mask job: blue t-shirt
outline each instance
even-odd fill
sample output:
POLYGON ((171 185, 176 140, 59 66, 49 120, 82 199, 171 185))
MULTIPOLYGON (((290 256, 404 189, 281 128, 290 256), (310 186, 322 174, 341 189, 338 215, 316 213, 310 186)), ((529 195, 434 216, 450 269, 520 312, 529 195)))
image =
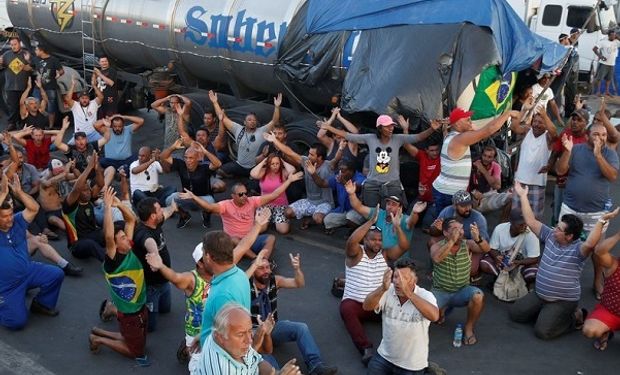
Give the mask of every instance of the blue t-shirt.
POLYGON ((472 209, 469 217, 465 218, 457 217, 454 206, 448 206, 441 211, 438 217, 442 219, 453 218, 457 218, 459 222, 463 224, 464 235, 465 239, 472 239, 470 228, 471 224, 477 223, 481 238, 489 242, 489 238, 487 226, 487 222, 485 218, 479 211, 472 209))
POLYGON ((229 270, 216 276, 212 279, 210 291, 204 307, 200 337, 201 346, 203 346, 207 337, 211 334, 213 324, 216 316, 220 309, 225 305, 232 302, 237 303, 244 307, 250 312, 250 288, 247 276, 242 270, 235 266, 229 270))
POLYGON ((110 128, 110 140, 106 143, 105 148, 105 157, 109 159, 118 160, 123 160, 131 157, 132 153, 131 149, 133 129, 132 125, 124 125, 123 132, 119 135, 115 134, 110 128))
POLYGON ((26 232, 29 223, 23 218, 23 214, 21 212, 14 215, 13 226, 6 232, 0 230, 0 301, 4 293, 13 289, 18 285, 22 283, 27 276, 31 260, 28 251, 26 232))
MULTIPOLYGON (((349 198, 348 194, 343 184, 339 183, 334 174, 328 181, 330 188, 335 192, 336 196, 336 207, 330 212, 335 213, 346 213, 352 209, 349 198)), ((365 180, 367 178, 362 174, 356 171, 351 180, 360 187, 365 180)))
MULTIPOLYGON (((569 162, 569 172, 563 199, 565 204, 572 209, 578 212, 599 212, 605 210, 605 204, 609 198, 609 191, 611 183, 602 173, 591 148, 586 144, 578 144, 573 147, 569 162)), ((617 152, 605 146, 601 151, 602 155, 609 164, 617 170, 619 167, 619 158, 617 152)))
MULTIPOLYGON (((388 214, 384 209, 380 209, 377 221, 375 225, 381 229, 382 239, 382 245, 383 249, 389 249, 397 245, 398 245, 398 238, 392 223, 387 221, 388 214)), ((408 240, 412 239, 413 229, 408 229, 407 224, 410 216, 403 214, 401 219, 400 226, 408 240)), ((377 208, 371 208, 370 212, 367 218, 367 220, 371 219, 374 215, 375 209, 377 208)))

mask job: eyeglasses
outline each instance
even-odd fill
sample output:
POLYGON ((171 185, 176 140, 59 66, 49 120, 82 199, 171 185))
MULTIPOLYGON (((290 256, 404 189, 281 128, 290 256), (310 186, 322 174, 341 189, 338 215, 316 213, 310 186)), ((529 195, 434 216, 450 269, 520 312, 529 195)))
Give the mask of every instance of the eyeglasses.
POLYGON ((375 231, 382 232, 382 229, 380 227, 373 225, 368 229, 371 231, 375 231))
POLYGON ((248 194, 248 192, 240 192, 236 194, 238 195, 236 196, 240 197, 247 196, 248 194))
POLYGON ((566 233, 566 229, 563 229, 556 225, 557 226, 555 226, 551 229, 556 230, 560 231, 558 232, 566 233))

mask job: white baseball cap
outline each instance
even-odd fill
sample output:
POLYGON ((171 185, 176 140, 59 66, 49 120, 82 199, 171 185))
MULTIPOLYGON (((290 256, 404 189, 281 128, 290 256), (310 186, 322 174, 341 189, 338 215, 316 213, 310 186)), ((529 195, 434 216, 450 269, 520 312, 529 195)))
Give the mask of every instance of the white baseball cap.
POLYGON ((195 247, 192 253, 192 257, 193 257, 195 263, 197 263, 202 259, 203 255, 203 243, 201 242, 195 247))

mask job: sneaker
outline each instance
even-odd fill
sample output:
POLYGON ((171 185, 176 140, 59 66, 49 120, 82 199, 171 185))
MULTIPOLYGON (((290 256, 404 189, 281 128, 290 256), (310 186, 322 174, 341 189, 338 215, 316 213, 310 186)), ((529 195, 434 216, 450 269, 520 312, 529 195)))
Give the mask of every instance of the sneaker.
POLYGON ((335 366, 327 366, 323 364, 318 364, 310 373, 310 375, 334 375, 338 373, 338 368, 335 366))
POLYGON ((211 227, 211 215, 210 213, 202 212, 202 226, 207 229, 211 227))
POLYGON ((70 276, 81 276, 83 269, 72 264, 73 263, 68 263, 63 269, 65 275, 70 276))
POLYGON ((46 307, 42 305, 35 299, 33 299, 31 304, 30 311, 30 312, 42 315, 44 315, 52 317, 59 315, 59 311, 55 309, 51 309, 46 307))
POLYGON ((188 224, 191 219, 191 215, 189 214, 188 213, 185 217, 181 216, 180 216, 176 226, 178 229, 183 228, 188 224))
POLYGON ((371 347, 364 349, 362 359, 361 357, 361 362, 363 363, 365 367, 368 367, 368 364, 374 355, 375 353, 374 349, 371 347))
POLYGON ((186 343, 185 339, 182 339, 179 346, 177 350, 177 359, 179 363, 183 364, 187 364, 189 361, 190 357, 188 349, 186 345, 186 343))
POLYGON ((147 356, 145 354, 144 356, 135 358, 136 365, 139 367, 147 367, 151 365, 151 364, 147 356))

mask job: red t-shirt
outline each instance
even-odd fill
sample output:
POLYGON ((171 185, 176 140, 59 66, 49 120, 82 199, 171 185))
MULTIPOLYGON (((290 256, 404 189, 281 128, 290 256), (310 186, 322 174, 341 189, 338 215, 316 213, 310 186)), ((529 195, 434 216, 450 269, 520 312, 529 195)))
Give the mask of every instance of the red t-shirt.
MULTIPOLYGON (((558 160, 564 150, 561 140, 563 135, 572 136, 573 145, 581 144, 587 142, 587 133, 585 130, 581 136, 574 136, 569 128, 565 128, 567 129, 563 130, 554 142, 552 147, 552 151, 560 153, 558 160)), ((565 187, 566 181, 568 173, 563 175, 558 175, 556 178, 556 184, 560 187, 565 187)))
POLYGON ((38 169, 42 169, 47 168, 50 160, 50 146, 52 143, 50 136, 45 136, 40 146, 35 145, 34 141, 31 139, 26 140, 26 144, 25 148, 27 153, 28 163, 34 165, 38 169))
POLYGON ((430 159, 427 153, 423 150, 419 150, 416 155, 419 165, 419 184, 418 189, 419 195, 418 199, 422 201, 429 202, 433 202, 432 191, 432 183, 440 175, 440 158, 430 159))

